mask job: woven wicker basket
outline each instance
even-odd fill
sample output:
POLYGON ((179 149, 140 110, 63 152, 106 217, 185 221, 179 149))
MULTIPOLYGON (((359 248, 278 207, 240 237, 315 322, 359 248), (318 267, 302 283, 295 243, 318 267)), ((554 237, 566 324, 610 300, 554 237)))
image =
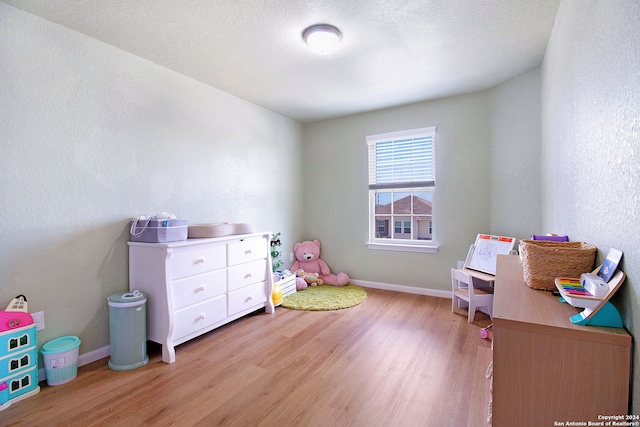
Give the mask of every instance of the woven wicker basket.
POLYGON ((595 261, 597 248, 584 242, 561 242, 530 240, 521 240, 519 244, 520 256, 522 260, 525 284, 533 289, 550 290, 555 290, 554 278, 559 277, 579 277, 583 273, 592 271, 595 261))

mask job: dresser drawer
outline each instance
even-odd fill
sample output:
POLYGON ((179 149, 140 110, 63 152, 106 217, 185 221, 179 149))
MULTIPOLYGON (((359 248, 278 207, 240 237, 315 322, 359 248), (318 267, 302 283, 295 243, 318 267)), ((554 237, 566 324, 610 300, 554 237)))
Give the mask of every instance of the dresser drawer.
POLYGON ((171 280, 222 268, 226 267, 226 245, 224 244, 197 245, 171 248, 172 252, 170 261, 171 269, 171 280))
POLYGON ((267 301, 266 288, 266 282, 260 282, 229 293, 228 308, 228 315, 231 316, 244 310, 258 305, 263 304, 267 301))
POLYGON ((226 318, 226 295, 219 296, 185 308, 175 312, 174 317, 175 325, 174 323, 173 339, 176 340, 209 326, 226 318))
POLYGON ((183 307, 203 301, 225 293, 227 289, 226 273, 226 269, 222 269, 198 275, 188 277, 172 282, 172 294, 174 309, 179 309, 183 307))
POLYGON ((266 238, 253 238, 233 242, 228 244, 228 265, 232 266, 247 262, 266 258, 268 254, 267 243, 266 238))
POLYGON ((262 259, 262 260, 255 261, 248 263, 239 265, 228 269, 228 290, 233 291, 257 282, 266 280, 266 260, 262 259))

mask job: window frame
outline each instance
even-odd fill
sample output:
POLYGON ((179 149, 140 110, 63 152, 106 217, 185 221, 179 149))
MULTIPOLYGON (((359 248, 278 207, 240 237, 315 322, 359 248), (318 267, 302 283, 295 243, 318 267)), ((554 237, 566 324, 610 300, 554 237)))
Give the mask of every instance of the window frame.
MULTIPOLYGON (((369 226, 368 230, 369 237, 367 245, 370 249, 400 251, 436 253, 438 249, 436 238, 435 214, 434 209, 436 197, 435 145, 436 127, 430 127, 366 136, 369 180, 369 226), (430 144, 431 156, 428 160, 428 164, 423 171, 427 173, 423 176, 421 171, 419 179, 402 179, 398 182, 394 181, 379 182, 378 168, 380 163, 375 156, 377 143, 392 144, 413 138, 430 138, 430 144), (376 215, 376 195, 382 193, 388 193, 391 200, 390 204, 393 206, 394 193, 408 193, 413 200, 413 193, 431 191, 431 201, 432 210, 427 229, 431 232, 431 240, 421 240, 412 233, 418 233, 419 227, 414 222, 414 217, 418 217, 413 210, 413 203, 409 214, 396 213, 392 210, 389 215, 388 233, 395 233, 396 222, 400 220, 402 233, 406 230, 405 221, 410 221, 411 239, 406 239, 389 237, 381 238, 376 236, 381 224, 380 215, 376 215)), ((397 164, 393 162, 392 170, 397 164)))

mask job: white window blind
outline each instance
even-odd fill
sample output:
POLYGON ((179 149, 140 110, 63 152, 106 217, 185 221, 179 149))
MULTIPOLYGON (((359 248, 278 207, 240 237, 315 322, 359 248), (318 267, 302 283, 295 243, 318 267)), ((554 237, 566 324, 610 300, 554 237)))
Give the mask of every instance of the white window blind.
POLYGON ((369 190, 391 189, 413 187, 435 187, 435 174, 433 148, 433 142, 435 134, 435 127, 369 136, 366 139, 369 151, 369 190))

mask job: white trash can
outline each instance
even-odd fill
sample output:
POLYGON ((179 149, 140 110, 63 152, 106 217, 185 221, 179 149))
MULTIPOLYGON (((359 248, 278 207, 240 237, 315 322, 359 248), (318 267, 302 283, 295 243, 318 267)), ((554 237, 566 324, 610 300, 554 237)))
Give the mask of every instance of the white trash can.
POLYGON ((43 357, 47 384, 51 386, 55 386, 67 383, 74 379, 77 375, 79 348, 81 342, 79 338, 75 336, 64 336, 50 341, 43 345, 41 351, 43 357))

